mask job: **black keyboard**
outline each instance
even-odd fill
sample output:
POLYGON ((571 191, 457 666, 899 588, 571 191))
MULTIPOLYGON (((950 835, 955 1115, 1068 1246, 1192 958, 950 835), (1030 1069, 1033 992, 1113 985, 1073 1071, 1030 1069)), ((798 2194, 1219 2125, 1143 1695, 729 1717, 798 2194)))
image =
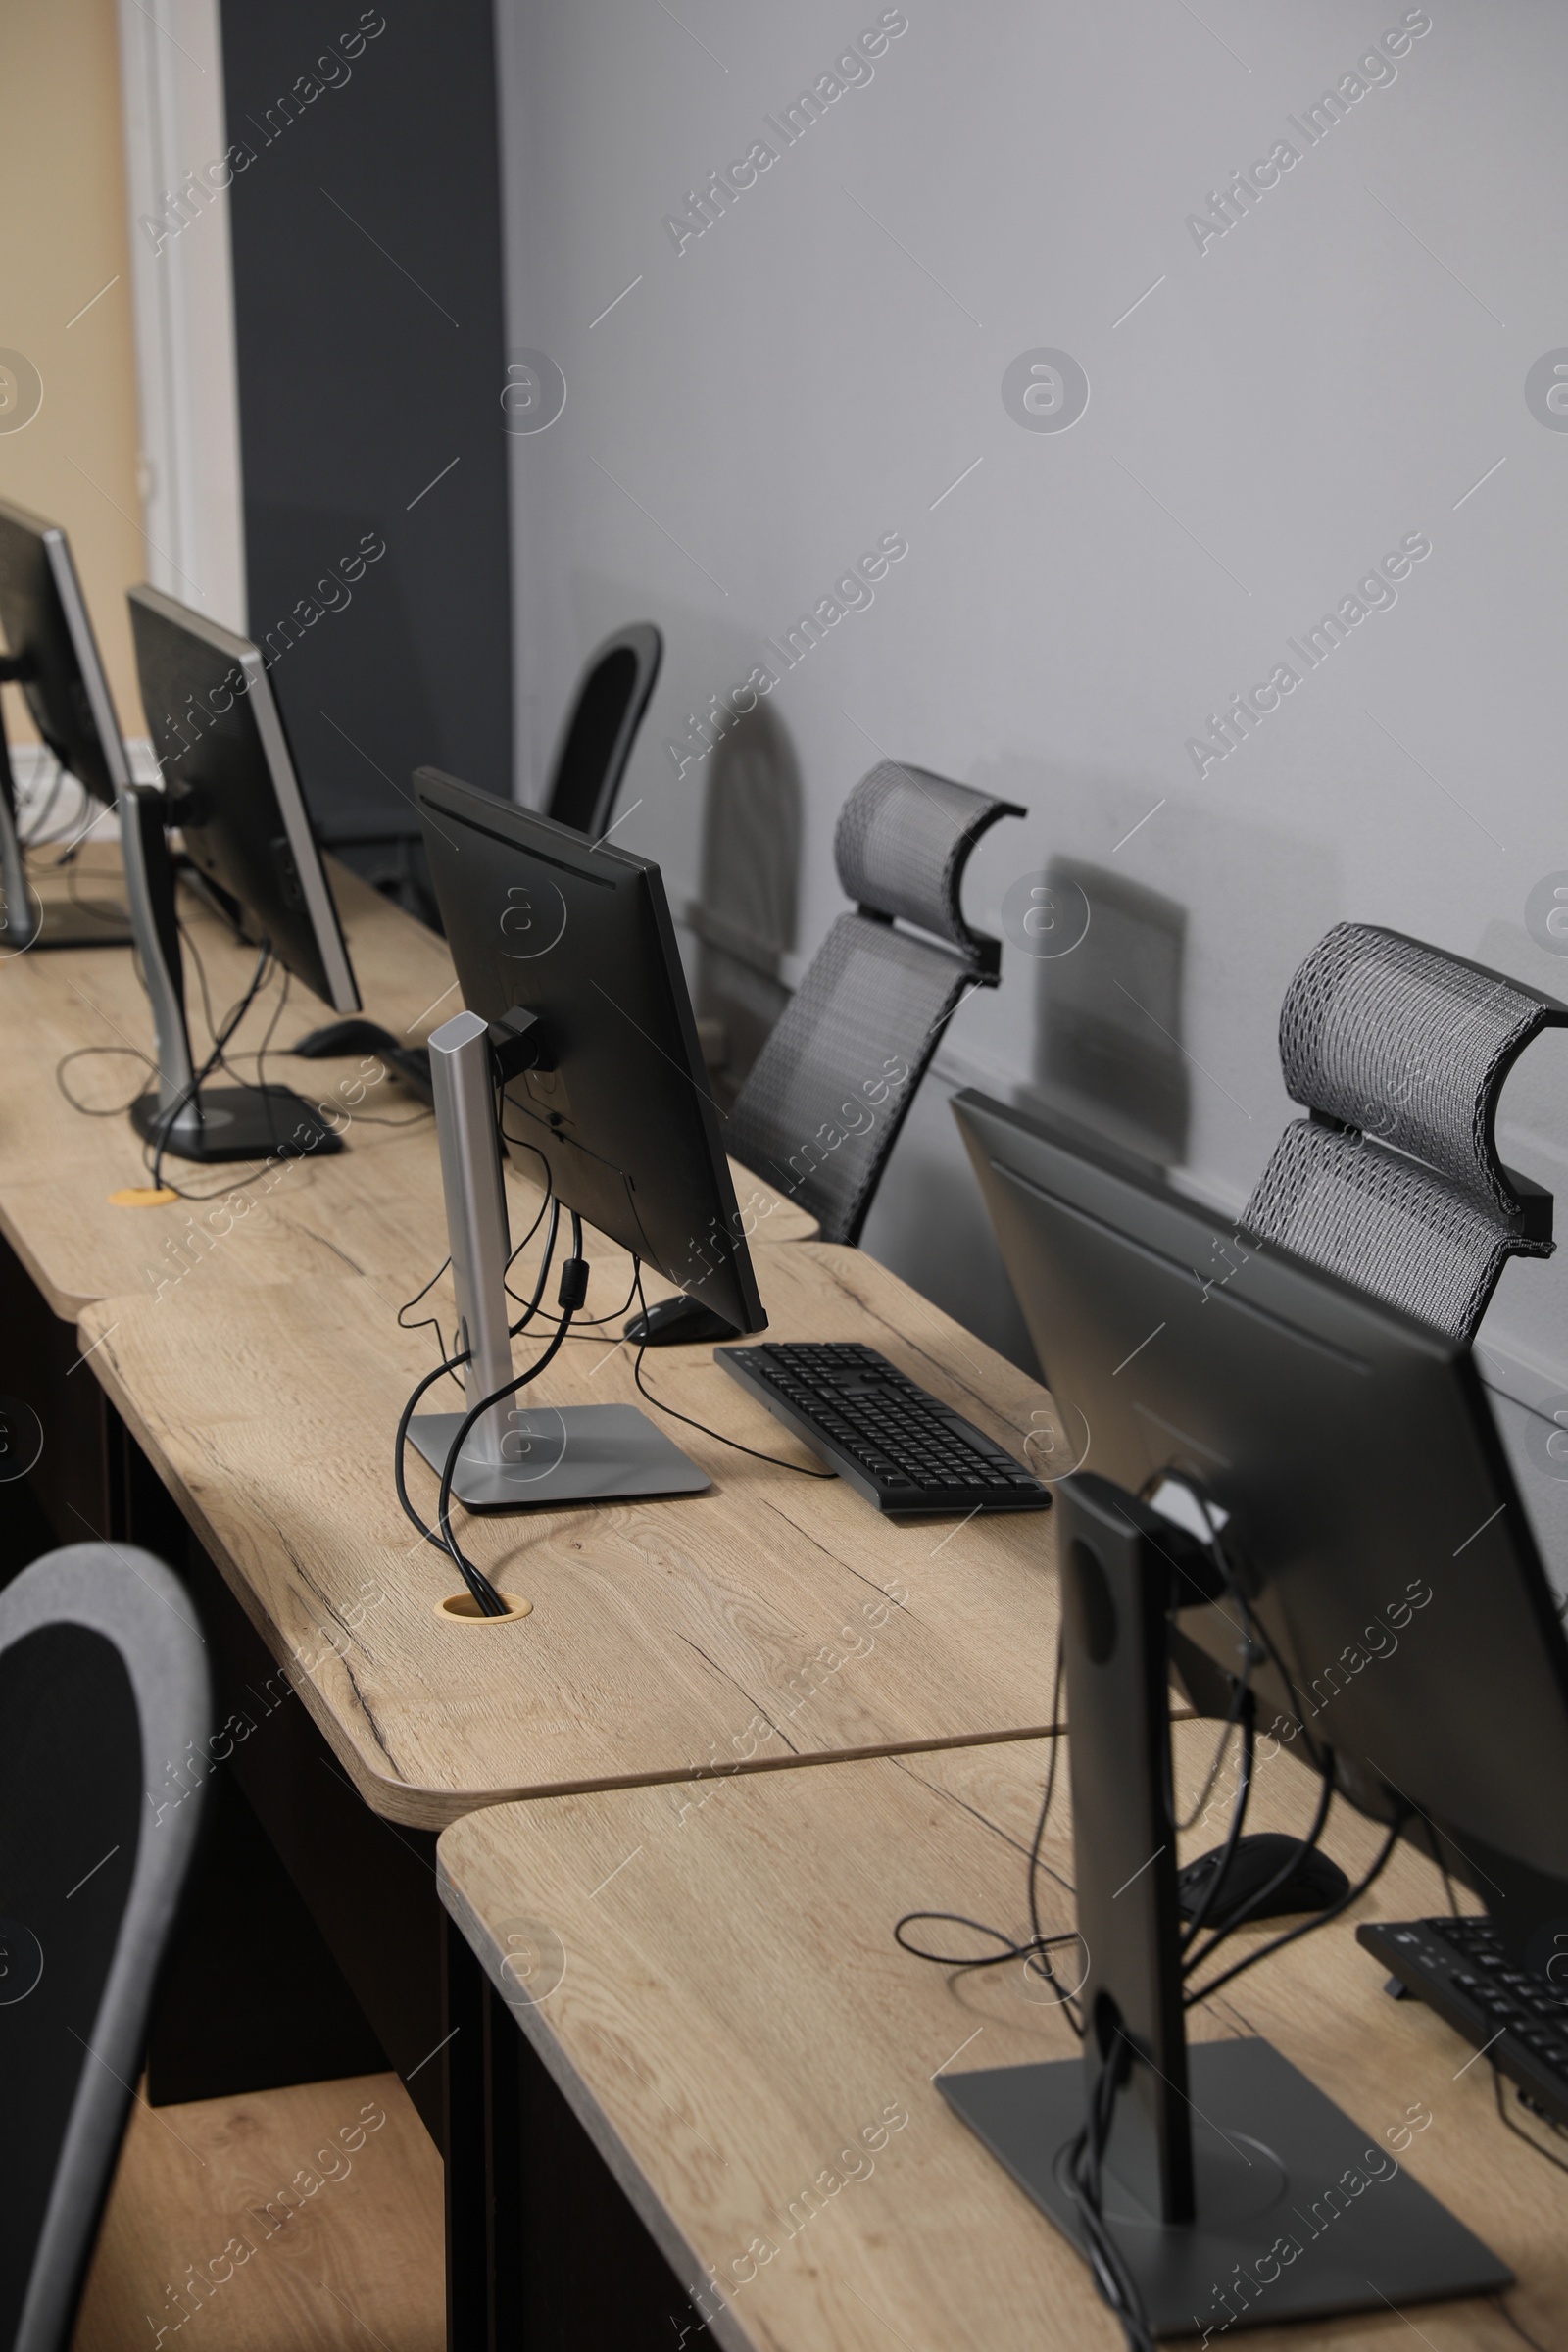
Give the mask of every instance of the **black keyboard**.
POLYGON ((1512 1964, 1495 1930, 1482 1917, 1429 1919, 1397 1924, 1372 1923, 1357 1926, 1357 1938, 1408 1992, 1422 1999, 1478 2049, 1488 2045, 1488 2055, 1544 2114, 1568 2125, 1568 1988, 1512 1964))
POLYGON ((1052 1494, 1009 1453, 897 1369, 876 1350, 857 1343, 772 1344, 718 1349, 714 1359, 883 1513, 943 1515, 1050 1507, 1052 1494))

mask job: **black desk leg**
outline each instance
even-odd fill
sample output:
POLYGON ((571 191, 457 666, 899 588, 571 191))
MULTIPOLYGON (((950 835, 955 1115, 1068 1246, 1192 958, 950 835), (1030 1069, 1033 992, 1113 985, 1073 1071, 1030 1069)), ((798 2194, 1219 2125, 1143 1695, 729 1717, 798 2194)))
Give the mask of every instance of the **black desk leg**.
MULTIPOLYGON (((477 1960, 453 1921, 443 1912, 443 2028, 448 2037, 442 2049, 445 2154, 445 2194, 448 2352, 489 2352, 496 2341, 491 2321, 492 2192, 490 2179, 487 2083, 487 1984, 477 1960)), ((523 2336, 516 2328, 500 2340, 520 2352, 523 2336)))
POLYGON ((445 1945, 448 2311, 450 2352, 658 2352, 702 2334, 704 2324, 673 2271, 514 2016, 449 1919, 445 1945))

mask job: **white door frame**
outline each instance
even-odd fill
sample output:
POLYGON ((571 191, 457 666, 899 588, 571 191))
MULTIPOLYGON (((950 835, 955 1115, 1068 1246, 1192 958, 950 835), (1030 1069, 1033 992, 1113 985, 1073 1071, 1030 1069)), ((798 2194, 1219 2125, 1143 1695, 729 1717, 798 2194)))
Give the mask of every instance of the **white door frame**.
POLYGON ((132 299, 140 417, 139 452, 149 575, 154 584, 227 627, 246 633, 244 539, 223 88, 219 0, 119 0, 132 299))

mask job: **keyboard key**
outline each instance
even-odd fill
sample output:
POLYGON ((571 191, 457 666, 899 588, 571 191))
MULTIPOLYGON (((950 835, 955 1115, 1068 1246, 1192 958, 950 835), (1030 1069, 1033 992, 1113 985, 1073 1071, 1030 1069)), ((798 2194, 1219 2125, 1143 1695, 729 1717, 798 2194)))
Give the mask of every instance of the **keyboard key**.
POLYGON ((715 1359, 879 1509, 942 1516, 1050 1507, 1052 1493, 1010 1454, 870 1349, 858 1344, 768 1344, 715 1350, 715 1359))

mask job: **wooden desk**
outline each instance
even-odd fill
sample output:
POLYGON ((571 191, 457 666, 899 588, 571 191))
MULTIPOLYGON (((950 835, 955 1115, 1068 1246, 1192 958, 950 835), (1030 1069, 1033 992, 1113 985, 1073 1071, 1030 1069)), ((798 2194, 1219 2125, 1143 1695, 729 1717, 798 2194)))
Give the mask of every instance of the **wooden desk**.
MULTIPOLYGON (((111 1206, 111 1192, 146 1183, 141 1146, 125 1116, 87 1117, 64 1098, 55 1073, 64 1055, 83 1047, 152 1050, 152 1021, 128 950, 34 951, 0 960, 0 1226, 55 1315, 73 1322, 89 1301, 139 1290, 207 1211, 182 1201, 155 1208, 111 1206)), ((347 1151, 319 1161, 280 1163, 276 1179, 249 1189, 265 1195, 256 1234, 225 1253, 228 1279, 278 1281, 352 1268, 394 1287, 416 1268, 414 1289, 445 1252, 445 1226, 433 1121, 394 1080, 353 1099, 363 1056, 315 1063, 289 1058, 288 1046, 334 1016, 297 985, 278 1025, 265 1074, 347 1117, 347 1151), (381 1117, 415 1122, 402 1131, 369 1123, 381 1117)), ((416 1044, 460 1007, 447 945, 338 862, 327 860, 367 1017, 416 1044)), ((181 892, 181 917, 206 973, 217 1015, 241 996, 256 962, 189 892, 181 892)), ((816 1220, 732 1162, 742 1216, 758 1241, 783 1242, 814 1237, 816 1220)), ((105 1107, 128 1102, 146 1067, 129 1052, 74 1062, 65 1076, 79 1101, 105 1107)), ((194 1193, 220 1192, 252 1172, 170 1161, 172 1182, 194 1193)), ((229 1048, 247 1074, 277 999, 270 990, 229 1048)), ((195 1051, 206 1037, 194 962, 187 956, 187 997, 195 1051)), ((538 1198, 524 1178, 511 1170, 521 1232, 538 1198)), ((96 853, 93 889, 112 887, 116 864, 96 853)))
MULTIPOLYGON (((1071 2031, 1015 1965, 957 1977, 901 1952, 891 1931, 904 1911, 932 1906, 1027 1932, 1023 1866, 1050 1744, 1024 1742, 731 1779, 711 1788, 628 1788, 472 1813, 439 1839, 442 1894, 526 2039, 581 2119, 721 2345, 758 2352, 1046 2352, 1121 2344, 1076 2255, 947 2107, 933 2082, 940 2072, 1071 2055, 1071 2031)), ((1518 2352, 1519 2342, 1568 2342, 1568 2179, 1507 2132, 1496 2115, 1489 2067, 1421 2004, 1387 2000, 1380 1969, 1353 1941, 1354 1918, 1416 1916, 1446 1907, 1436 1872, 1404 1849, 1350 1917, 1268 1961, 1193 2016, 1195 2037, 1263 2034, 1357 2120, 1380 2148, 1418 2111, 1430 2119, 1399 2159, 1517 2271, 1507 2299, 1248 2331, 1258 2352, 1431 2346, 1435 2352, 1518 2352)), ((1258 1775, 1256 1826, 1305 1828, 1315 1787, 1284 1757, 1258 1775)), ((1338 1806, 1326 1844, 1354 1877, 1374 1855, 1381 1833, 1338 1806)), ((1177 1726, 1178 1782, 1195 1793, 1212 1750, 1212 1725, 1177 1726)), ((1046 1859, 1071 1875, 1063 1781, 1046 1859)), ((1070 1928, 1071 1898, 1043 1879, 1046 1922, 1070 1928)), ((1213 1842, 1222 1818, 1183 1841, 1186 1856, 1213 1842)))
MULTIPOLYGON (((672 1421, 668 1432, 715 1481, 700 1497, 468 1521, 464 1544, 496 1583, 535 1604, 523 1620, 460 1624, 437 1613, 458 1580, 444 1557, 410 1535, 392 1486, 392 1439, 406 1396, 436 1359, 431 1335, 397 1328, 397 1293, 343 1271, 317 1280, 233 1285, 219 1262, 229 1239, 164 1293, 104 1301, 83 1313, 78 1334, 92 1370, 301 1695, 363 1797, 388 1820, 437 1830, 473 1806, 544 1792, 1027 1734, 1048 1728, 1056 1613, 1052 1514, 893 1525, 840 1481, 799 1478, 672 1421)), ((757 1250, 760 1286, 775 1337, 866 1340, 1018 1453, 1046 1393, 861 1252, 817 1242, 757 1250)), ((644 1376, 660 1396, 744 1444, 808 1465, 814 1459, 701 1349, 650 1352, 644 1376)), ((541 1385, 544 1402, 636 1401, 630 1350, 611 1339, 568 1343, 541 1385)), ((619 1265, 595 1279, 588 1307, 621 1305, 619 1265)), ((436 1482, 411 1452, 411 1494, 431 1514, 436 1482)), ((538 1244, 518 1259, 523 1290, 538 1244)))

